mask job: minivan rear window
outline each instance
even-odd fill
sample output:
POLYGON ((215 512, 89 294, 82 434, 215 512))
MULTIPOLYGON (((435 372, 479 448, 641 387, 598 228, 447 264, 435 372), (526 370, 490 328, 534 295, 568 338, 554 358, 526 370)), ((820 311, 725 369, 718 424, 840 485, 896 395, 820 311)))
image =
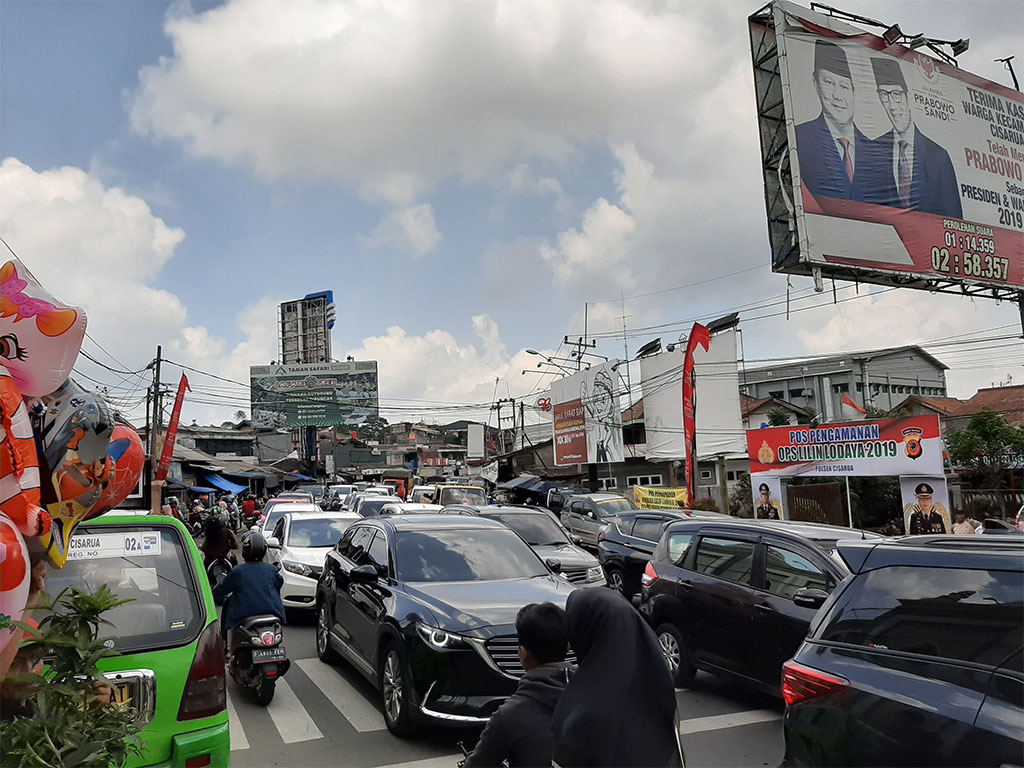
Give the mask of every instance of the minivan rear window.
POLYGON ((859 577, 849 586, 821 631, 821 640, 972 662, 992 666, 998 665, 1022 647, 1021 628, 1024 623, 1024 576, 1019 572, 925 567, 894 566, 871 571, 859 577))
POLYGON ((69 586, 92 592, 105 583, 118 597, 132 601, 103 614, 114 626, 101 626, 100 635, 113 638, 114 649, 123 653, 164 646, 185 644, 193 641, 207 622, 201 596, 197 591, 193 557, 176 530, 165 526, 111 525, 80 525, 72 536, 68 560, 64 567, 48 572, 46 590, 52 596, 69 586))

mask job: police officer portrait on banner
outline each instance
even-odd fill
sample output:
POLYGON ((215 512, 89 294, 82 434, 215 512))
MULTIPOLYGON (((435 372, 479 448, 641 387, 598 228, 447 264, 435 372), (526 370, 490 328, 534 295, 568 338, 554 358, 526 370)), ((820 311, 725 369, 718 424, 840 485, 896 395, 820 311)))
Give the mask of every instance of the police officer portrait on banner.
POLYGON ((771 498, 770 486, 766 483, 759 484, 759 497, 755 503, 754 510, 754 515, 755 519, 780 520, 782 517, 782 510, 781 503, 777 500, 771 498))
POLYGON ((801 180, 813 195, 864 202, 876 202, 882 154, 877 144, 865 136, 854 123, 856 102, 854 82, 845 50, 834 42, 818 39, 815 43, 812 79, 822 109, 816 119, 797 125, 795 129, 801 180))
POLYGON ((925 482, 917 484, 914 490, 916 502, 906 506, 904 510, 907 534, 911 535, 944 534, 948 532, 946 522, 948 514, 943 506, 934 502, 932 486, 925 482))
POLYGON ((884 205, 939 215, 962 218, 962 209, 955 172, 947 151, 922 133, 915 123, 910 95, 900 62, 894 59, 876 57, 871 59, 877 95, 893 129, 875 139, 885 156, 884 186, 878 202, 884 205))

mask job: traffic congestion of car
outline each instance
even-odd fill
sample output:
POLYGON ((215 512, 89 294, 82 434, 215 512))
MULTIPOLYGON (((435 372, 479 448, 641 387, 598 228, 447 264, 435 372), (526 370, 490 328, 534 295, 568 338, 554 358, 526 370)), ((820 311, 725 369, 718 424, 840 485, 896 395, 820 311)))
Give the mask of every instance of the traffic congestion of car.
MULTIPOLYGON (((351 483, 279 494, 265 503, 251 529, 266 541, 266 561, 280 572, 282 604, 294 617, 306 613, 314 623, 316 655, 324 662, 346 664, 372 683, 387 729, 405 738, 433 725, 478 727, 485 724, 523 676, 515 625, 517 611, 528 603, 549 601, 563 607, 573 589, 608 589, 622 595, 650 628, 675 687, 686 691, 705 672, 784 700, 785 765, 895 765, 911 743, 922 765, 1011 765, 1022 752, 1024 595, 1024 536, 888 538, 846 527, 786 521, 752 520, 696 510, 640 509, 618 494, 565 494, 559 515, 544 507, 496 502, 477 486, 455 483, 405 489, 408 502, 383 484, 351 483), (461 501, 444 505, 414 500, 441 498, 447 489, 461 501)), ((218 755, 225 747, 223 698, 197 692, 225 686, 212 661, 210 586, 194 543, 177 520, 110 515, 84 524, 77 535, 135 533, 161 539, 152 562, 76 561, 57 575, 54 585, 114 581, 134 601, 113 613, 121 656, 103 668, 143 712, 151 759, 188 753, 218 755), (164 662, 135 663, 133 654, 156 650, 164 662), (186 630, 163 638, 156 627, 183 623, 186 630), (163 678, 189 666, 184 687, 163 678)), ((272 646, 239 647, 228 668, 242 689, 255 679, 255 702, 268 704, 274 685, 259 687, 271 659, 287 670, 286 629, 265 616, 253 619, 278 631, 272 646)))

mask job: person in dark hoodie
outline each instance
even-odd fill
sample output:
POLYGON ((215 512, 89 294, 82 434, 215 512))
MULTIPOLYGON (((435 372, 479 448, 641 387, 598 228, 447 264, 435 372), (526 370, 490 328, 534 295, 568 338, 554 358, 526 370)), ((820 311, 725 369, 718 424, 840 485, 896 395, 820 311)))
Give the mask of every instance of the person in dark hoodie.
POLYGON ((519 656, 526 673, 521 679, 514 694, 492 715, 476 746, 465 762, 465 768, 495 768, 507 759, 509 768, 550 766, 552 755, 551 720, 556 706, 574 668, 564 660, 567 653, 566 612, 549 602, 527 604, 517 613, 516 626, 519 642, 519 656))
POLYGON ((683 766, 682 751, 678 736, 675 691, 656 636, 637 611, 618 593, 605 589, 582 589, 569 594, 566 611, 568 640, 578 659, 579 667, 558 703, 551 721, 553 744, 553 764, 562 768, 648 766, 683 766))

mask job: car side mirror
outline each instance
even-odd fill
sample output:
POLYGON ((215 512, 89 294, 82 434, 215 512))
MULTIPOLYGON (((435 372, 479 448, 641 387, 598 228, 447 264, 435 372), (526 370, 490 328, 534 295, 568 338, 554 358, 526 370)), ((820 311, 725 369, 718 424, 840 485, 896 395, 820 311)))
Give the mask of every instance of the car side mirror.
POLYGON ((554 558, 545 558, 545 564, 551 572, 557 574, 561 573, 561 562, 554 558))
POLYGON ((816 610, 822 606, 829 596, 824 590, 816 588, 802 588, 797 590, 793 597, 793 602, 799 606, 816 610))
POLYGON ((279 539, 273 536, 269 536, 266 540, 266 544, 269 549, 281 549, 281 544, 279 539))
POLYGON ((350 571, 350 580, 355 583, 370 584, 376 583, 379 579, 379 575, 375 566, 369 564, 358 566, 350 571))
POLYGON ((581 546, 583 543, 583 538, 577 535, 573 535, 571 538, 572 543, 577 546, 581 546))

